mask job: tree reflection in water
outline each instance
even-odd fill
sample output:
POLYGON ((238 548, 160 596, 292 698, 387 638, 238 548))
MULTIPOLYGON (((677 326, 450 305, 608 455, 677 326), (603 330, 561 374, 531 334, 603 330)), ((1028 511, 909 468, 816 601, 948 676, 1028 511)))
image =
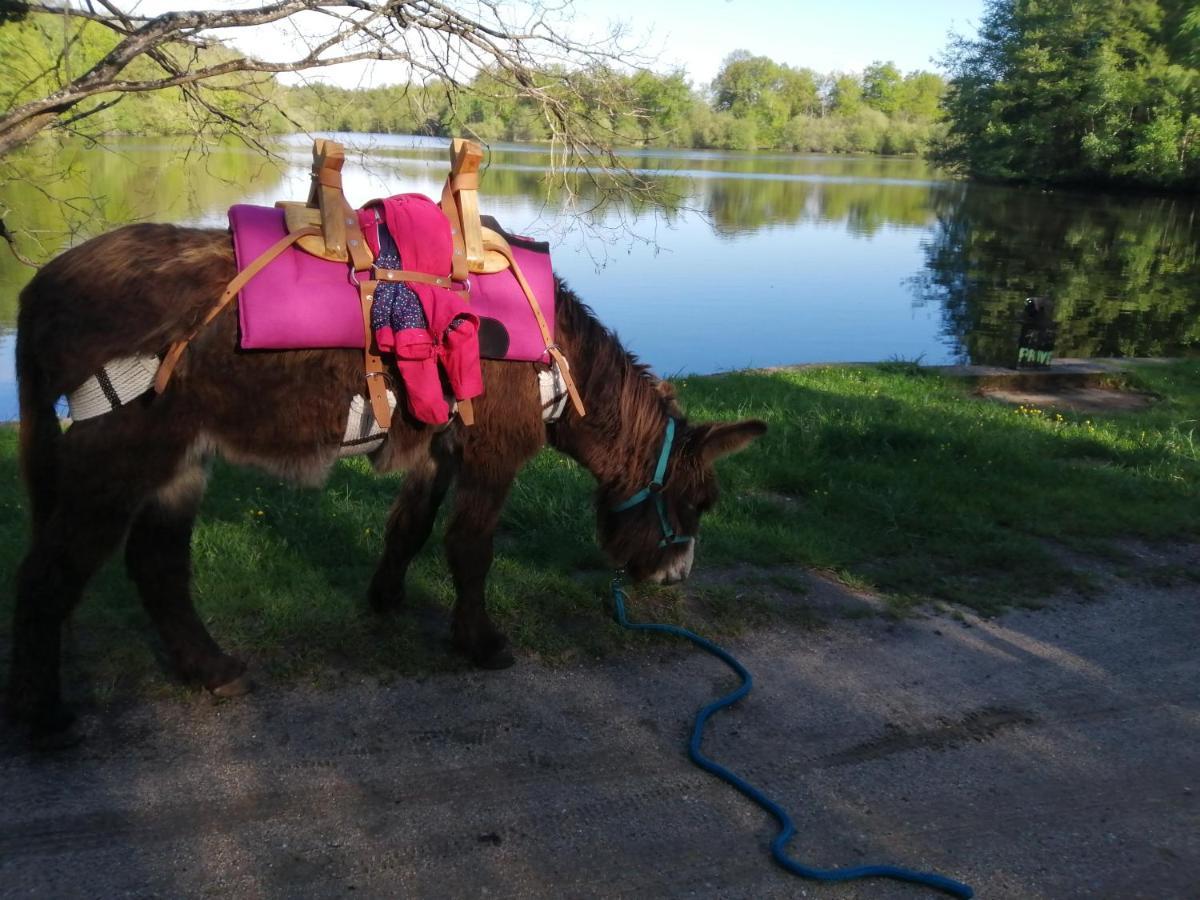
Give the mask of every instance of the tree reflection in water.
POLYGON ((1025 298, 1034 294, 1053 298, 1058 328, 1056 356, 1166 356, 1189 352, 1200 346, 1200 199, 1185 197, 1050 192, 962 183, 935 185, 930 195, 937 222, 925 246, 926 268, 911 280, 917 306, 938 305, 942 310, 945 340, 962 362, 1011 365, 1015 362, 1020 317, 1025 298))

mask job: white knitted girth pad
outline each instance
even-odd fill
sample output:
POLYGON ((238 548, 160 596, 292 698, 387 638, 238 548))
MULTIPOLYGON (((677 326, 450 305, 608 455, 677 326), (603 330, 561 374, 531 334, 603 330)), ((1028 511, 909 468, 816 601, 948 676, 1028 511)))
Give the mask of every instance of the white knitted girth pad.
POLYGON ((537 369, 543 421, 548 424, 557 422, 565 410, 569 398, 565 381, 559 369, 557 362, 553 362, 547 367, 538 366, 537 369))
MULTIPOLYGON (((160 362, 156 356, 139 356, 114 360, 68 395, 69 414, 73 421, 85 420, 113 411, 142 395, 152 388, 160 362)), ((361 395, 355 394, 351 402, 345 433, 339 452, 342 457, 369 453, 381 446, 387 434, 376 422, 370 406, 361 395)), ((539 366, 537 371, 543 420, 548 424, 559 420, 569 400, 564 381, 556 363, 544 368, 539 366)), ((389 407, 394 411, 397 403, 395 393, 387 391, 389 407)))
MULTIPOLYGON (((367 403, 362 395, 355 394, 351 402, 345 434, 339 452, 340 458, 370 453, 381 446, 387 434, 375 419, 371 405, 367 403)), ((394 413, 397 402, 395 394, 390 389, 387 393, 388 404, 394 413)))
POLYGON ((70 417, 73 421, 85 420, 113 411, 135 399, 151 389, 159 366, 159 359, 155 356, 137 356, 110 361, 98 374, 90 377, 67 397, 70 417))
MULTIPOLYGON (((343 457, 367 454, 380 447, 386 437, 386 433, 375 420, 370 404, 366 402, 363 396, 357 394, 352 398, 345 436, 338 454, 343 457)), ((565 409, 569 398, 566 385, 556 362, 548 366, 537 366, 537 372, 543 421, 549 424, 558 421, 565 409)), ((457 414, 457 404, 453 397, 447 397, 451 419, 457 414)), ((389 406, 394 412, 397 402, 395 395, 389 390, 387 394, 389 406)))
MULTIPOLYGON (((152 387, 160 362, 156 355, 114 359, 67 396, 71 421, 79 421, 95 417, 115 410, 148 392, 152 387)), ((378 448, 387 436, 375 421, 370 407, 361 395, 354 395, 350 406, 345 434, 339 452, 340 457, 368 453, 378 448)), ((387 391, 389 406, 394 410, 397 402, 394 393, 387 391)))

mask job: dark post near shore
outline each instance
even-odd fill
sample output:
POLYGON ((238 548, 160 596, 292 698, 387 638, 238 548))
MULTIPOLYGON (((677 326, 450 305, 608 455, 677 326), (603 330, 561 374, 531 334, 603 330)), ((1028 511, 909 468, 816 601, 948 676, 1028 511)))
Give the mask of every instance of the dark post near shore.
POLYGON ((1025 302, 1018 342, 1017 368, 1047 368, 1052 360, 1056 336, 1056 326, 1053 300, 1042 297, 1028 297, 1025 302))

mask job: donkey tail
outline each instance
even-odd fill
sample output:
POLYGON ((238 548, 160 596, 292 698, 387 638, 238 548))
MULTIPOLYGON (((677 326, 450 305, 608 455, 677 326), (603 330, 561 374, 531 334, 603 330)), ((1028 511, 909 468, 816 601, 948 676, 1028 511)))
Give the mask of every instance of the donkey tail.
POLYGON ((56 398, 46 370, 39 362, 34 340, 37 329, 35 323, 38 276, 21 292, 16 351, 16 367, 19 401, 19 455, 21 472, 29 495, 33 527, 35 532, 45 523, 55 506, 58 488, 58 447, 62 433, 55 408, 56 398))

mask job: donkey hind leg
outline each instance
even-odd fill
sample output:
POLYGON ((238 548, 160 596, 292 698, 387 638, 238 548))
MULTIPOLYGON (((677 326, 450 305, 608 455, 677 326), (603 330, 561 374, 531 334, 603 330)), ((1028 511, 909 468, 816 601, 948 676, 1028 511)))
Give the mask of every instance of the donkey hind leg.
POLYGON ((486 466, 467 465, 458 476, 453 516, 445 537, 445 547, 456 590, 456 601, 452 616, 452 640, 455 647, 482 668, 497 669, 509 667, 514 661, 507 638, 489 618, 485 605, 486 580, 493 558, 493 535, 516 471, 486 466))
POLYGON ((137 587, 144 607, 155 626, 177 673, 185 681, 202 685, 217 696, 228 697, 245 693, 253 688, 244 663, 223 653, 211 636, 195 610, 190 593, 190 543, 195 517, 205 488, 206 474, 203 464, 196 463, 186 467, 167 485, 157 491, 138 512, 131 526, 125 549, 125 563, 130 577, 137 587))
POLYGON ((81 599, 85 586, 122 540, 134 513, 151 489, 157 473, 170 470, 165 447, 161 458, 139 459, 130 454, 79 449, 79 443, 73 448, 70 431, 64 437, 61 457, 63 480, 72 489, 60 491, 52 510, 48 510, 40 527, 34 529, 31 546, 17 572, 10 679, 6 706, 9 718, 29 723, 36 732, 54 732, 68 727, 72 719, 61 703, 61 628, 81 599))
POLYGON ((452 429, 447 429, 432 440, 428 457, 406 473, 401 490, 391 510, 386 530, 384 550, 368 590, 368 600, 372 609, 379 613, 393 612, 401 607, 405 597, 405 579, 408 567, 427 541, 432 531, 438 510, 455 476, 459 462, 458 449, 452 429))
POLYGON ((35 534, 32 546, 17 572, 10 679, 8 689, 7 712, 11 719, 27 723, 37 732, 54 732, 66 729, 74 719, 61 703, 61 628, 81 598, 84 587, 121 540, 129 520, 128 510, 80 503, 66 491, 55 510, 35 534))

